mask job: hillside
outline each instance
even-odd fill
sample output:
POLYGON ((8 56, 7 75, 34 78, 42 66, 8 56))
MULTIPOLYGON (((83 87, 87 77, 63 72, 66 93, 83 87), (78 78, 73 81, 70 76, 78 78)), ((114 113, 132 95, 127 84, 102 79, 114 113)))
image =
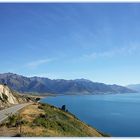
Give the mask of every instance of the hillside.
POLYGON ((7 107, 12 106, 12 105, 21 103, 30 102, 32 99, 31 98, 27 96, 21 95, 18 93, 9 88, 8 86, 4 85, 0 85, 0 110, 7 107))
POLYGON ((19 115, 15 115, 10 117, 6 122, 6 126, 5 127, 3 123, 0 128, 0 132, 1 132, 6 129, 5 133, 0 133, 1 136, 11 135, 12 136, 19 135, 23 137, 34 136, 38 136, 65 137, 63 136, 72 137, 76 137, 81 136, 86 137, 90 136, 94 137, 98 137, 107 136, 99 132, 94 128, 93 128, 82 122, 78 119, 72 114, 68 112, 62 110, 53 106, 46 104, 37 104, 37 103, 28 106, 21 110, 19 115), (20 118, 21 121, 22 119, 22 126, 20 127, 16 125, 20 118))
POLYGON ((21 111, 14 115, 10 114, 7 120, 1 124, 0 125, 0 136, 20 136, 24 137, 31 136, 52 136, 50 137, 59 136, 87 136, 92 136, 97 137, 108 136, 104 134, 89 126, 82 122, 67 110, 66 109, 58 108, 54 106, 48 104, 44 104, 35 102, 38 97, 37 98, 33 96, 21 95, 11 89, 6 85, 0 85, 0 109, 1 109, 17 104, 28 102, 32 102, 32 104, 28 105, 29 106, 23 108, 21 111))
POLYGON ((3 74, 0 74, 0 83, 6 84, 11 88, 17 91, 27 93, 25 92, 30 92, 44 94, 48 93, 57 94, 96 94, 115 93, 128 93, 137 92, 135 91, 130 89, 122 86, 114 85, 109 85, 102 83, 93 82, 89 80, 85 79, 68 80, 60 79, 51 80, 51 79, 40 77, 27 77, 11 73, 7 73, 3 74))
POLYGON ((133 90, 135 90, 139 92, 140 92, 140 84, 131 84, 133 85, 128 85, 127 87, 133 90))

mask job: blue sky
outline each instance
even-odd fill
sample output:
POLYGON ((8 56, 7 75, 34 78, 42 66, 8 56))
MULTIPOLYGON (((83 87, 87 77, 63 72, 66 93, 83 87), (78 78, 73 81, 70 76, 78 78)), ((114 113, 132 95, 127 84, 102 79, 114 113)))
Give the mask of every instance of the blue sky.
POLYGON ((67 79, 85 78, 97 82, 103 82, 109 84, 118 84, 125 85, 133 83, 140 83, 140 16, 140 4, 132 3, 128 4, 116 4, 102 3, 98 4, 92 3, 67 4, 61 3, 57 4, 53 3, 45 4, 8 4, 0 3, 0 73, 11 72, 28 76, 44 76, 54 79, 58 78, 67 79))

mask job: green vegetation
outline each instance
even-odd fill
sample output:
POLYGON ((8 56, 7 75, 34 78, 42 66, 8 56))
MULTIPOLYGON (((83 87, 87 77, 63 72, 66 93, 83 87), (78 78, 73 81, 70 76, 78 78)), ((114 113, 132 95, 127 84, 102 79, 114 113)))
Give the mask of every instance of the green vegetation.
POLYGON ((64 105, 63 104, 61 108, 64 112, 66 110, 66 106, 64 105))
POLYGON ((16 115, 9 115, 9 116, 6 123, 5 122, 5 126, 7 126, 7 134, 12 128, 15 131, 14 136, 40 136, 63 137, 63 136, 67 137, 71 136, 72 137, 99 137, 106 136, 104 135, 88 125, 87 125, 78 119, 72 114, 70 112, 66 112, 66 106, 61 108, 58 108, 52 105, 46 104, 35 103, 33 104, 28 106, 20 111, 19 115, 15 114, 16 115))
POLYGON ((41 99, 37 97, 35 100, 36 100, 37 102, 41 99))
POLYGON ((9 115, 7 120, 6 125, 8 127, 17 127, 23 124, 27 124, 27 120, 26 122, 20 115, 16 114, 12 115, 13 114, 9 115))
POLYGON ((59 109, 51 105, 41 104, 37 107, 40 109, 44 110, 44 114, 40 114, 37 118, 35 118, 33 122, 33 126, 41 126, 47 129, 51 130, 60 134, 60 135, 67 136, 89 136, 91 135, 90 132, 87 131, 86 126, 84 129, 84 124, 73 115, 70 114, 72 113, 65 112, 66 108, 66 107, 64 104, 61 109, 59 109))
POLYGON ((0 96, 0 99, 2 102, 6 102, 8 98, 8 96, 3 93, 2 93, 2 97, 0 96), (3 98, 2 98, 3 97, 3 98))
POLYGON ((3 101, 3 100, 0 95, 0 100, 3 101))
POLYGON ((8 96, 3 93, 2 92, 3 100, 6 101, 7 101, 8 97, 8 96))
POLYGON ((11 126, 15 127, 18 119, 18 116, 16 115, 9 115, 6 125, 8 127, 13 127, 11 126))

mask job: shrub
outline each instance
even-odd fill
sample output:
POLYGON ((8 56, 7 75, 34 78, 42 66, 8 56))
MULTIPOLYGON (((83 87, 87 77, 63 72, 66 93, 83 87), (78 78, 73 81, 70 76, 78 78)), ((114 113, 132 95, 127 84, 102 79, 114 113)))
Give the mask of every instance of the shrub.
POLYGON ((6 122, 7 127, 17 127, 22 124, 26 124, 29 123, 25 120, 23 120, 21 116, 17 115, 9 115, 8 118, 7 124, 6 122))
POLYGON ((42 118, 47 119, 48 117, 48 115, 46 114, 39 114, 39 117, 42 118))
POLYGON ((44 118, 38 117, 33 121, 33 124, 38 126, 42 126, 46 128, 47 127, 46 120, 44 118))
POLYGON ((49 107, 54 108, 56 108, 52 105, 49 107))
POLYGON ((39 109, 43 109, 43 106, 39 105, 38 108, 39 109))
POLYGON ((3 100, 0 95, 0 100, 3 101, 3 100))
POLYGON ((37 103, 40 99, 41 98, 39 98, 34 99, 36 100, 37 103))
POLYGON ((12 127, 16 126, 17 116, 18 115, 12 115, 8 116, 8 121, 6 125, 8 126, 6 127, 10 127, 14 126, 12 127))
POLYGON ((62 105, 61 109, 64 111, 66 110, 66 105, 62 105))
POLYGON ((4 101, 7 101, 8 97, 8 96, 3 93, 2 94, 4 101))

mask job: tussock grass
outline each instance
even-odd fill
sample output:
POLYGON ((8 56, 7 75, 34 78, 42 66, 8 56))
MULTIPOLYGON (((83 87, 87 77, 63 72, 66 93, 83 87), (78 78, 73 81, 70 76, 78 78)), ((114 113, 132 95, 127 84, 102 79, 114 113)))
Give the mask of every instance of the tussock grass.
POLYGON ((34 128, 36 127, 40 127, 44 129, 44 131, 43 135, 46 136, 103 136, 99 133, 93 128, 87 125, 76 118, 75 116, 68 112, 66 112, 54 106, 47 104, 39 104, 38 107, 39 110, 44 111, 42 115, 42 113, 38 115, 39 116, 35 118, 32 123, 34 128))
POLYGON ((10 127, 14 127, 16 126, 18 121, 22 119, 22 120, 26 120, 25 122, 21 124, 20 131, 20 136, 25 136, 36 137, 34 136, 41 137, 39 136, 46 137, 44 136, 51 137, 64 137, 62 136, 69 137, 102 137, 103 135, 95 129, 86 124, 82 122, 72 114, 54 106, 47 104, 36 103, 28 106, 20 111, 20 116, 22 116, 22 118, 20 118, 16 115, 10 116, 8 119, 8 124, 10 127))

